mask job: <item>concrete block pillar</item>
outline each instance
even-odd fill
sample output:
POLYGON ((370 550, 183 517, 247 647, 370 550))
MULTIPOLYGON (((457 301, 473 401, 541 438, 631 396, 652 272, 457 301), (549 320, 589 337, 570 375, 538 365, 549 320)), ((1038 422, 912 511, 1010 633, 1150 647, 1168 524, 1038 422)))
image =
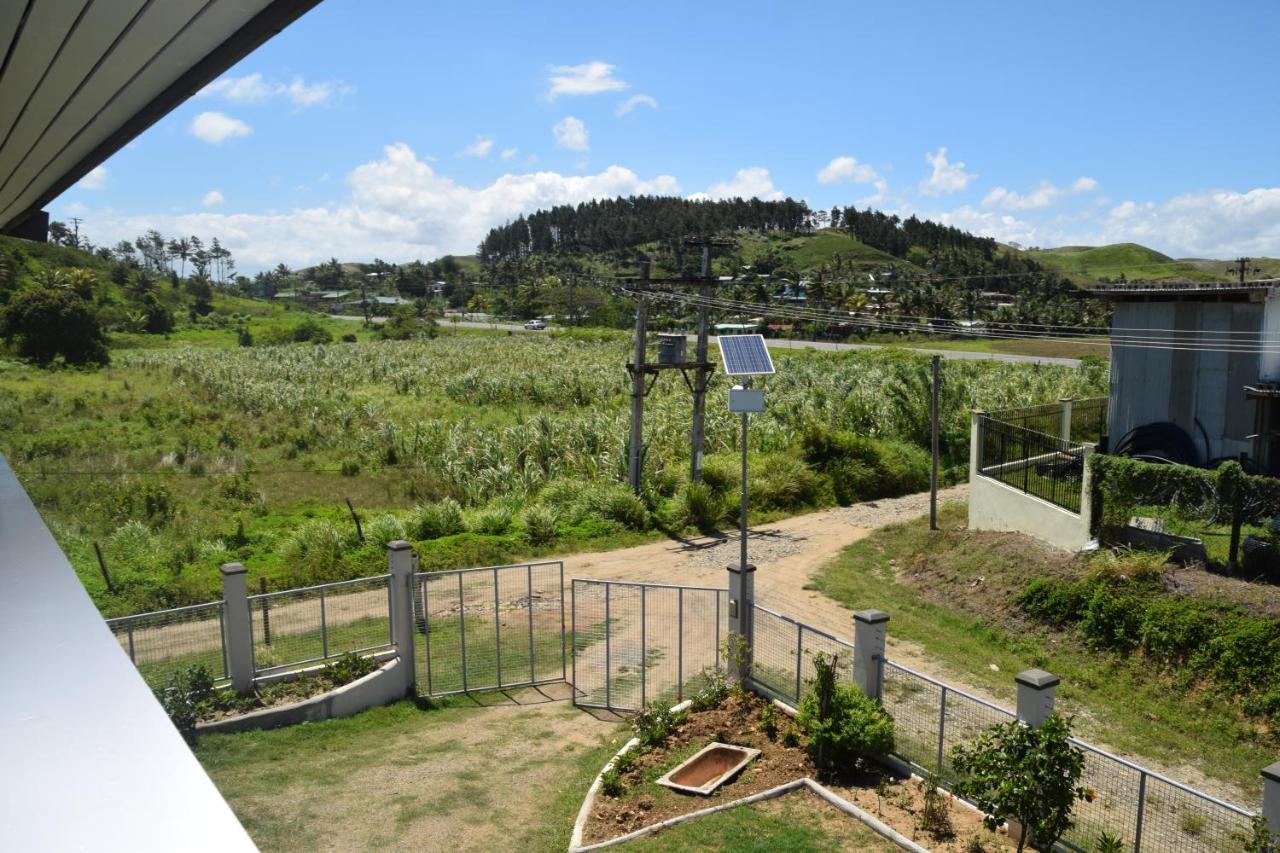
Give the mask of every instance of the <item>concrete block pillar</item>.
POLYGON ((414 606, 414 576, 417 566, 417 559, 409 542, 397 539, 387 544, 390 579, 391 637, 399 658, 398 667, 403 674, 404 691, 407 696, 416 686, 414 606))
POLYGON ((728 625, 730 642, 737 642, 736 637, 741 637, 746 643, 746 659, 743 671, 737 671, 737 663, 731 655, 728 661, 731 677, 744 681, 749 680, 754 646, 754 581, 756 566, 749 564, 744 567, 737 565, 729 565, 728 608, 728 625))
POLYGON ((1031 669, 1018 674, 1015 678, 1017 686, 1017 718, 1032 728, 1038 728, 1054 713, 1055 693, 1056 687, 1060 682, 1060 677, 1039 669, 1031 669))
POLYGON ((882 699, 883 675, 883 663, 885 655, 886 632, 889 615, 879 610, 863 610, 854 613, 854 651, 853 672, 854 680, 868 697, 878 700, 882 699))
POLYGON ((1268 829, 1273 835, 1280 836, 1280 762, 1276 762, 1262 770, 1262 774, 1264 781, 1263 804, 1263 816, 1266 822, 1268 829))
POLYGON ((1071 442, 1071 430, 1073 401, 1069 398, 1063 398, 1059 400, 1061 408, 1059 430, 1059 436, 1061 440, 1071 442))
POLYGON ((223 590, 223 609, 225 648, 228 672, 232 687, 238 694, 244 695, 252 692, 255 673, 249 603, 247 599, 247 569, 240 563, 229 563, 221 566, 223 590))
POLYGON ((988 414, 983 410, 972 410, 971 415, 971 442, 969 472, 970 483, 979 473, 979 468, 981 457, 981 439, 980 420, 988 414))

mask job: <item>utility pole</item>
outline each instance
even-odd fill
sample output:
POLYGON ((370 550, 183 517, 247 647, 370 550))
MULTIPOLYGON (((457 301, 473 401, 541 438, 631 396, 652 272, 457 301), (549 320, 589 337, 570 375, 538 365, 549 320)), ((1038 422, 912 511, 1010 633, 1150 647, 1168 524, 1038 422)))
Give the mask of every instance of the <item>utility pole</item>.
POLYGON ((1259 267, 1248 268, 1251 258, 1245 257, 1239 257, 1233 263, 1233 268, 1228 268, 1227 272, 1237 272, 1238 280, 1241 285, 1245 284, 1247 273, 1257 274, 1261 271, 1259 267))
MULTIPOLYGON (((629 366, 632 376, 632 404, 628 471, 629 483, 634 493, 640 495, 641 486, 644 399, 646 394, 645 381, 648 301, 646 293, 642 292, 637 296, 636 335, 634 362, 629 366)), ((647 287, 647 282, 650 277, 650 262, 646 260, 640 263, 641 288, 647 287)))
POLYGON ((569 302, 569 308, 570 324, 574 326, 578 325, 575 293, 576 281, 577 277, 576 273, 569 273, 568 278, 569 302))
POLYGON ((78 217, 71 217, 74 229, 74 244, 77 249, 80 247, 80 243, 78 233, 78 226, 83 220, 78 217))
POLYGON ((941 378, 940 373, 940 355, 933 355, 931 361, 932 374, 931 393, 931 463, 930 486, 930 530, 934 531, 938 530, 937 517, 937 500, 939 457, 939 395, 941 378))
POLYGON ((693 386, 693 413, 691 437, 691 482, 701 482, 704 436, 705 395, 712 369, 702 366, 708 363, 708 339, 709 311, 706 300, 711 296, 711 273, 710 260, 711 244, 702 245, 701 277, 703 281, 699 291, 702 298, 697 309, 698 320, 695 359, 700 366, 696 368, 693 386))

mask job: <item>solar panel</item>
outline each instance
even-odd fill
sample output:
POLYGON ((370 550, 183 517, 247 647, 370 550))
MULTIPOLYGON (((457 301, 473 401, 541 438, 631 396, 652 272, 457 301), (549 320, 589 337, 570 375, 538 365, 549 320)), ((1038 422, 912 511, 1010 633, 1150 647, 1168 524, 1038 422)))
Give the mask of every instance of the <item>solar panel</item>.
POLYGON ((756 334, 719 336, 718 342, 727 375, 734 376, 770 375, 776 372, 762 335, 756 334))

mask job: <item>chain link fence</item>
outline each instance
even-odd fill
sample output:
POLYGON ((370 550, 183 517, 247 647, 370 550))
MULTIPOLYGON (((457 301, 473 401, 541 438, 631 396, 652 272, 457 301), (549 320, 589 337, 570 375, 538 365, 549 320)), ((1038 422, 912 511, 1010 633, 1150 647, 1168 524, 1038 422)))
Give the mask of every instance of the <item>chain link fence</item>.
POLYGON ((391 644, 389 574, 347 581, 248 596, 255 674, 270 674, 332 659, 348 653, 362 654, 389 648, 391 644))
POLYGON ((417 642, 415 653, 419 694, 433 696, 565 681, 567 668, 566 609, 563 594, 563 563, 543 562, 440 572, 420 573, 414 575, 414 613, 417 642))
POLYGON ((110 619, 106 623, 147 683, 154 688, 163 684, 172 672, 194 665, 202 665, 220 682, 228 680, 223 617, 223 602, 219 601, 110 619))
POLYGON ((672 704, 704 688, 708 672, 722 668, 720 645, 727 632, 726 590, 720 589, 642 583, 573 579, 572 584, 572 680, 578 706, 631 712, 650 704, 672 704))

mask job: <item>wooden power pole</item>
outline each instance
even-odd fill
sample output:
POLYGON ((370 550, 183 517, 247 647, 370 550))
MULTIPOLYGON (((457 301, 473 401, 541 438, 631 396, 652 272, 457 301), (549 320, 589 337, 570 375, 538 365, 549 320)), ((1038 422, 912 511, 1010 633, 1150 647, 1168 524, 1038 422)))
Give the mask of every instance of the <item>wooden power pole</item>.
POLYGON ((707 243, 702 246, 701 272, 702 284, 699 291, 703 298, 697 309, 697 332, 695 358, 697 364, 693 385, 693 409, 691 435, 691 482, 701 482, 704 438, 705 396, 712 369, 707 366, 708 361, 709 311, 706 300, 711 296, 711 267, 710 263, 711 245, 707 243))
MULTIPOLYGON (((637 297, 636 334, 634 361, 628 367, 632 377, 632 396, 628 472, 629 483, 634 493, 639 494, 641 489, 644 400, 646 395, 645 370, 648 304, 647 295, 643 292, 637 297)), ((650 263, 642 260, 640 270, 641 285, 649 279, 650 263)))
POLYGON ((933 355, 931 361, 932 376, 931 389, 931 463, 930 486, 930 530, 936 531, 938 527, 937 520, 937 500, 939 457, 939 395, 941 378, 940 371, 940 355, 933 355))

